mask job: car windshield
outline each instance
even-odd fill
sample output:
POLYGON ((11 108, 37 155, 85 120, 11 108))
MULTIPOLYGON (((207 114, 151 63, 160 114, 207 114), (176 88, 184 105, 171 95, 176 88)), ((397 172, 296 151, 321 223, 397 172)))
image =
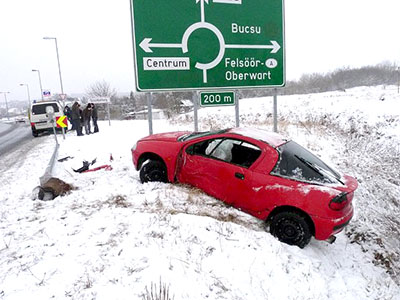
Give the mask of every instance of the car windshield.
POLYGON ((195 132, 188 134, 183 135, 178 138, 178 141, 184 142, 185 141, 189 141, 194 139, 197 138, 211 135, 224 133, 228 131, 230 129, 223 129, 225 130, 215 131, 197 132, 195 132))
POLYGON ((32 107, 32 114, 46 114, 46 107, 49 106, 53 107, 54 108, 54 112, 59 112, 59 108, 57 104, 55 103, 42 103, 44 104, 40 104, 34 105, 32 107))
POLYGON ((328 183, 340 182, 341 175, 335 171, 316 156, 298 144, 293 141, 284 144, 277 148, 280 155, 280 158, 272 173, 278 175, 291 178, 298 180, 305 181, 328 183))

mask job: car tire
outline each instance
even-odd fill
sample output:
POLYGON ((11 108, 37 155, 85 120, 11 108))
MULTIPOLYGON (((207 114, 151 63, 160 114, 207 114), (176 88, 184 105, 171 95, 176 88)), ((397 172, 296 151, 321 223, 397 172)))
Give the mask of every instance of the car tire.
POLYGON ((36 131, 32 131, 33 138, 34 137, 38 137, 38 132, 36 131))
POLYGON ((167 176, 167 171, 165 166, 162 162, 153 160, 144 163, 141 168, 139 173, 141 182, 143 183, 148 182, 162 182, 166 183, 168 181, 167 176))
POLYGON ((282 242, 291 245, 295 245, 301 248, 303 248, 310 242, 312 235, 311 227, 306 218, 300 214, 296 212, 290 211, 286 211, 276 214, 272 219, 270 225, 270 231, 272 235, 276 237, 282 242))

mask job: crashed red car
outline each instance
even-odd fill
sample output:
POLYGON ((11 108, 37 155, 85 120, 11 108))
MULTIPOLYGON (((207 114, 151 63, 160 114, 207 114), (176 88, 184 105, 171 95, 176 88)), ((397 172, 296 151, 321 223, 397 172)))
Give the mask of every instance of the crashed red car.
POLYGON ((140 181, 145 182, 155 181, 168 182, 178 182, 194 186, 224 202, 267 222, 271 233, 281 241, 291 245, 296 245, 302 248, 308 244, 312 236, 319 240, 335 241, 335 233, 340 232, 349 222, 353 215, 352 200, 358 185, 355 179, 347 175, 340 175, 317 157, 298 144, 278 134, 256 129, 237 128, 211 132, 192 133, 188 132, 176 132, 156 134, 140 139, 132 149, 133 162, 137 170, 140 170, 140 181))

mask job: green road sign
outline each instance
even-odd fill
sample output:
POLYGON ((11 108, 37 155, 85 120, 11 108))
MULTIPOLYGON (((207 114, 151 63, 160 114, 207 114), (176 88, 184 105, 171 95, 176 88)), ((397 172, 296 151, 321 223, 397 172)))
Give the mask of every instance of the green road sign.
POLYGON ((200 93, 201 96, 200 100, 200 105, 203 106, 212 106, 231 105, 235 105, 235 96, 234 92, 204 92, 200 93))
POLYGON ((285 74, 283 0, 131 0, 137 90, 144 91, 189 89, 273 87, 285 85, 285 74))

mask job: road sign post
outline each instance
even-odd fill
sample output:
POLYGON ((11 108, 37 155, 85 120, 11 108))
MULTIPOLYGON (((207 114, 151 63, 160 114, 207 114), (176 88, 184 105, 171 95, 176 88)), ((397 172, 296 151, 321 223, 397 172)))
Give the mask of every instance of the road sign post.
POLYGON ((195 91, 194 90, 192 97, 193 104, 194 110, 194 131, 197 132, 198 132, 198 93, 195 91))
POLYGON ((132 26, 136 75, 136 86, 139 91, 180 90, 228 88, 278 87, 285 85, 285 73, 283 0, 253 0, 249 1, 235 0, 131 0, 132 26))
POLYGON ((152 114, 152 93, 150 92, 148 93, 146 99, 147 97, 148 114, 149 133, 149 135, 152 135, 153 133, 152 114))
POLYGON ((239 91, 236 91, 235 109, 235 123, 236 127, 239 127, 240 125, 240 120, 239 105, 240 95, 239 91))
POLYGON ((278 104, 277 99, 277 90, 275 87, 273 97, 273 130, 274 132, 278 132, 277 125, 278 121, 277 120, 277 113, 278 115, 277 108, 278 104))

